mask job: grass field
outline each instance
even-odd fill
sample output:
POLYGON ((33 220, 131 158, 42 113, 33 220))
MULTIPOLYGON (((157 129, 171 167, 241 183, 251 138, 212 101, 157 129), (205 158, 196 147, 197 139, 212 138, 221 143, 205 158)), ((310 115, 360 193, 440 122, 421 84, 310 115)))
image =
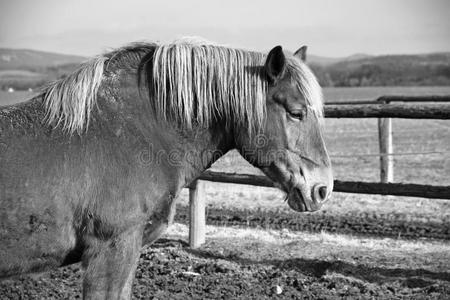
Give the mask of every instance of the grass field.
POLYGON ((33 92, 23 91, 18 91, 11 93, 10 93, 6 91, 0 91, 0 106, 9 105, 23 101, 28 99, 32 97, 34 94, 33 92))
MULTIPOLYGON (((393 119, 394 153, 441 152, 445 153, 425 155, 410 155, 394 156, 394 182, 440 185, 450 185, 450 123, 446 120, 435 120, 393 119)), ((379 159, 376 155, 379 151, 378 140, 377 119, 326 119, 324 128, 326 144, 332 159, 335 178, 342 180, 359 181, 379 181, 379 159)), ((372 214, 382 223, 388 223, 390 219, 398 218, 404 221, 437 222, 446 228, 450 227, 450 201, 403 197, 334 193, 332 198, 323 208, 320 213, 324 215, 324 219, 333 216, 341 216, 347 220, 366 214, 372 214)), ((253 208, 287 213, 289 209, 283 202, 283 193, 275 189, 211 183, 206 183, 207 202, 211 208, 218 207, 225 209, 237 207, 243 210, 253 208)), ((446 87, 433 88, 427 87, 414 88, 388 87, 370 88, 338 88, 324 89, 325 99, 329 101, 360 100, 374 99, 383 95, 450 95, 450 88, 446 87)), ((214 165, 215 170, 245 172, 259 172, 247 164, 235 153, 230 153, 214 165), (237 159, 243 163, 236 163, 237 159)), ((187 193, 182 196, 181 206, 187 205, 187 193)))

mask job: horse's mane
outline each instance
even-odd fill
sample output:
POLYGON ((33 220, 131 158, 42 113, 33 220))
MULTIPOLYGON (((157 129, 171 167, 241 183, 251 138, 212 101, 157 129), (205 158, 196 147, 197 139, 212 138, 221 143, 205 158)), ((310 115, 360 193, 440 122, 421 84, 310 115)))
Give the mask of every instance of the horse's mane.
POLYGON ((103 56, 99 56, 81 65, 79 69, 65 78, 51 84, 44 90, 43 95, 44 104, 46 108, 46 121, 49 123, 56 123, 56 126, 61 125, 63 129, 72 133, 76 131, 81 132, 83 128, 87 128, 89 124, 90 115, 95 103, 96 97, 103 75, 104 64, 107 58, 103 56))
POLYGON ((76 132, 80 133, 88 128, 91 113, 95 105, 98 92, 106 71, 111 64, 121 68, 129 68, 129 61, 139 59, 152 48, 156 45, 155 44, 145 43, 133 43, 129 45, 93 58, 80 65, 78 69, 66 77, 51 83, 43 89, 42 94, 44 104, 46 111, 45 119, 48 124, 61 125, 62 129, 70 133, 76 132))
MULTIPOLYGON (((193 124, 208 125, 216 118, 221 118, 227 122, 244 126, 250 130, 257 128, 263 123, 265 112, 265 100, 268 84, 264 69, 265 55, 261 53, 215 45, 208 42, 190 39, 182 39, 172 43, 159 45, 153 44, 135 44, 98 56, 83 64, 77 71, 47 87, 43 93, 44 104, 47 112, 46 119, 48 123, 55 123, 71 133, 80 132, 88 127, 90 116, 96 102, 97 93, 110 63, 126 68, 127 59, 141 60, 137 71, 139 84, 143 72, 152 105, 158 117, 177 121, 190 129, 193 124)), ((318 116, 322 116, 322 97, 320 87, 310 69, 297 59, 287 55, 287 70, 305 98, 306 102, 318 116)))
POLYGON ((151 87, 149 91, 156 98, 154 102, 155 110, 163 119, 170 117, 190 129, 194 123, 208 126, 213 119, 221 118, 228 123, 240 124, 250 127, 261 125, 264 118, 265 96, 267 89, 267 82, 263 68, 264 60, 264 54, 214 45, 210 43, 196 39, 183 39, 169 44, 161 45, 155 51, 149 66, 142 68, 146 71, 147 85, 151 87))

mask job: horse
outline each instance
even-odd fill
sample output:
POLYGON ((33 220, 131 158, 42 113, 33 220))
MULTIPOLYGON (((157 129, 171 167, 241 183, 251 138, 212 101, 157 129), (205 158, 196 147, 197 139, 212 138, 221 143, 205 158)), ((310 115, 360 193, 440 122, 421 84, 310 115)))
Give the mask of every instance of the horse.
POLYGON ((0 108, 0 277, 5 278, 19 274, 43 271, 81 261, 83 269, 83 298, 88 299, 129 299, 141 247, 156 240, 173 220, 177 195, 223 154, 235 148, 246 160, 263 171, 286 193, 286 201, 293 210, 303 212, 317 211, 330 196, 333 188, 331 164, 322 136, 323 108, 321 87, 306 64, 306 45, 292 54, 278 46, 265 53, 224 46, 198 39, 181 39, 168 43, 135 43, 97 56, 82 64, 76 71, 44 88, 37 96, 25 102, 0 108))

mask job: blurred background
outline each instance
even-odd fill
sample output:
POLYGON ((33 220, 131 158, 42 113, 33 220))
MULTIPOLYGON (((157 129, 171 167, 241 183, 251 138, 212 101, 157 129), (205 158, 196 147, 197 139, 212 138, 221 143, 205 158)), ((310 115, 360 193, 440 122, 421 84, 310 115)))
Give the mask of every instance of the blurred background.
POLYGON ((57 78, 72 70, 72 66, 89 57, 134 41, 155 41, 166 42, 184 36, 198 36, 223 44, 266 52, 276 45, 282 45, 286 50, 294 51, 304 44, 309 46, 309 61, 323 86, 448 86, 450 82, 449 54, 450 48, 450 2, 445 0, 424 1, 420 0, 377 0, 360 1, 354 0, 284 1, 280 3, 268 0, 190 1, 154 1, 132 0, 125 1, 53 0, 30 1, 22 0, 0 0, 0 89, 26 90, 38 86, 47 80, 57 78))

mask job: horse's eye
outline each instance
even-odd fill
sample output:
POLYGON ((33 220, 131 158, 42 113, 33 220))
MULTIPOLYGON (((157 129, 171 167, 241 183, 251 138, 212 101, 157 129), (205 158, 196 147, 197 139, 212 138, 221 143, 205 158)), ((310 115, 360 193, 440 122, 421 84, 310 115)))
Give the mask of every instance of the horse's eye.
POLYGON ((290 116, 291 117, 299 120, 303 120, 304 116, 304 112, 301 110, 297 110, 293 111, 290 111, 288 112, 290 116))

